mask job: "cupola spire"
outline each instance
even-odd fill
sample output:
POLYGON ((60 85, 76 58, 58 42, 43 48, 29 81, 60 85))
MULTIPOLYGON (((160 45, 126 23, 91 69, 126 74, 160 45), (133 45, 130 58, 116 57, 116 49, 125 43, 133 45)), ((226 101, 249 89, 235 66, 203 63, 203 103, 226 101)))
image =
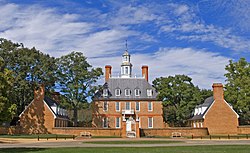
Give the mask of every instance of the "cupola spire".
POLYGON ((121 77, 124 78, 130 78, 132 73, 132 64, 130 62, 130 55, 127 48, 127 39, 126 42, 126 49, 122 56, 121 72, 121 77))

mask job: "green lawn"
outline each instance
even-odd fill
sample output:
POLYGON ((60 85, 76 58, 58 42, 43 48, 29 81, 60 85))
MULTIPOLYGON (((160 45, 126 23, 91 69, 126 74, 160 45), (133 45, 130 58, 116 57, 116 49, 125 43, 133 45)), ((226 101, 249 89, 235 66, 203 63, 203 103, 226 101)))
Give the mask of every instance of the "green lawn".
POLYGON ((122 141, 118 140, 120 141, 96 141, 82 142, 84 143, 99 144, 161 144, 176 143, 180 143, 182 142, 183 144, 183 141, 175 141, 159 140, 140 140, 136 141, 132 140, 133 141, 129 140, 131 141, 122 141))
POLYGON ((95 153, 140 153, 138 152, 147 153, 249 153, 250 147, 250 145, 233 145, 231 146, 192 146, 172 147, 148 147, 150 148, 145 147, 141 148, 124 148, 126 147, 120 148, 122 147, 116 148, 66 148, 62 148, 44 149, 40 149, 34 148, 36 149, 29 148, 25 148, 15 149, 17 148, 9 149, 0 149, 0 153, 17 153, 15 152, 22 153, 90 153, 88 152, 95 153))

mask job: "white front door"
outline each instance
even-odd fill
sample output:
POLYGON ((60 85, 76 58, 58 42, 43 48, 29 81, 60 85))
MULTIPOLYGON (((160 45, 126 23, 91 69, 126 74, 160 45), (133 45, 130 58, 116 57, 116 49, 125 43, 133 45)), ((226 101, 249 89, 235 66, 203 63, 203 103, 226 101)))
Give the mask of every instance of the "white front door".
POLYGON ((126 130, 127 132, 132 131, 131 126, 132 121, 127 120, 126 123, 126 130))

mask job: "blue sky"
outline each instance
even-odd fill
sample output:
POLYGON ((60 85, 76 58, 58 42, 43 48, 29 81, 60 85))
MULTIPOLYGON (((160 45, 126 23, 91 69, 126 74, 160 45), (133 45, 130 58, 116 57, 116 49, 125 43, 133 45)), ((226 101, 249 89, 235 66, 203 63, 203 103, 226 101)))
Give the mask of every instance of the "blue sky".
POLYGON ((249 62, 250 58, 250 0, 183 0, 179 1, 169 0, 146 0, 142 1, 136 0, 127 1, 109 0, 77 0, 73 1, 67 0, 9 0, 0 0, 0 37, 6 38, 16 42, 22 42, 25 46, 32 47, 34 46, 41 51, 56 57, 70 53, 72 51, 82 51, 90 63, 95 67, 103 67, 107 64, 112 65, 113 75, 118 75, 120 70, 121 56, 125 49, 125 41, 128 40, 128 49, 132 57, 133 73, 138 76, 141 75, 141 65, 149 65, 149 73, 150 81, 152 81, 157 77, 179 74, 184 74, 193 78, 193 82, 200 87, 211 89, 212 82, 220 82, 225 83, 224 70, 225 66, 230 59, 236 61, 241 57, 245 57, 249 62))

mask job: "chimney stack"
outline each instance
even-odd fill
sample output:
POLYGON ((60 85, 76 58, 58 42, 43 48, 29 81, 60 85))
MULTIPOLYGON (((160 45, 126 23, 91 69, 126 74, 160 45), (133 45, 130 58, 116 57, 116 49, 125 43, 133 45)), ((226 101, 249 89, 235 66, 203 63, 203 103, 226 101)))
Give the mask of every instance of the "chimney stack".
POLYGON ((215 100, 219 100, 220 98, 220 100, 224 99, 224 94, 223 87, 222 83, 213 83, 213 87, 212 85, 213 89, 213 96, 215 100))
POLYGON ((60 100, 60 93, 58 92, 53 92, 52 94, 51 92, 52 99, 56 101, 58 103, 62 102, 60 100))
POLYGON ((44 99, 45 93, 45 85, 44 84, 40 84, 42 85, 38 85, 40 86, 35 89, 34 90, 34 99, 44 99))
POLYGON ((148 66, 147 65, 143 65, 142 68, 142 78, 143 76, 146 80, 147 82, 148 80, 148 66))
POLYGON ((107 82, 111 76, 111 72, 112 66, 108 65, 106 65, 105 68, 105 82, 107 82))

